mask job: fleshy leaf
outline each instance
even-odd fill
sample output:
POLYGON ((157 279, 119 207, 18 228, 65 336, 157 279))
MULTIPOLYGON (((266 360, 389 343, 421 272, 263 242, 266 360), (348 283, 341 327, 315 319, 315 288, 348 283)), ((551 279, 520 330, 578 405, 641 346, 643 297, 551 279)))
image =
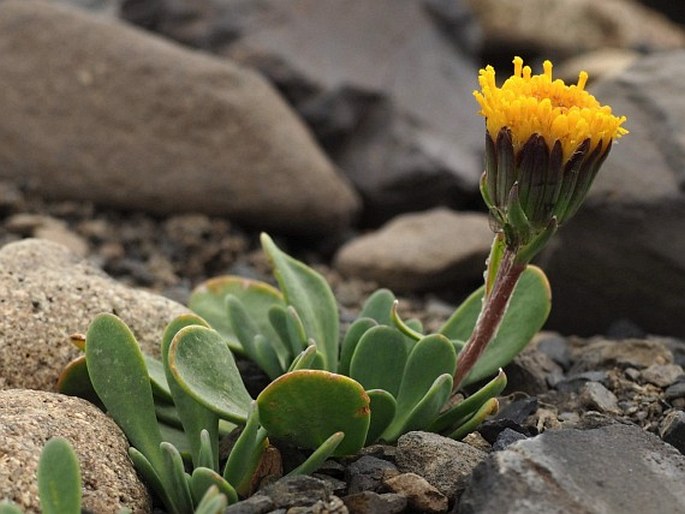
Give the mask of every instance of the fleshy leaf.
POLYGON ((198 467, 193 470, 191 477, 190 484, 191 492, 195 503, 199 505, 211 487, 214 486, 226 497, 228 503, 232 504, 238 501, 238 496, 234 488, 222 476, 211 469, 204 467, 198 467))
POLYGON ((172 396, 165 376, 164 367, 162 362, 147 354, 143 354, 152 388, 154 396, 166 402, 173 402, 172 396))
MULTIPOLYGON (((397 397, 397 414, 391 425, 385 431, 381 437, 386 440, 393 440, 402 433, 402 429, 407 423, 413 411, 431 389, 439 376, 446 374, 452 376, 456 366, 456 354, 453 344, 445 337, 439 334, 433 334, 423 338, 416 343, 409 354, 397 397)), ((426 419, 425 423, 430 423, 433 419, 426 419)))
POLYGON ((245 426, 238 437, 229 455, 224 469, 223 476, 236 490, 240 495, 247 496, 250 490, 253 475, 258 467, 266 446, 266 431, 259 428, 259 413, 256 406, 256 402, 252 401, 249 413, 245 426))
POLYGON ((342 374, 349 375, 349 370, 351 359, 362 336, 370 329, 379 325, 374 319, 361 317, 353 322, 349 327, 342 342, 341 351, 341 355, 339 363, 339 368, 338 372, 342 374))
POLYGON ((181 455, 173 444, 163 441, 160 445, 160 449, 164 456, 165 460, 165 473, 169 476, 168 486, 173 493, 176 501, 177 508, 183 513, 193 511, 193 503, 189 484, 181 455))
POLYGON ((88 373, 85 355, 80 355, 67 364, 60 374, 56 387, 58 392, 67 395, 80 397, 104 409, 104 407, 93 387, 88 373))
POLYGON ((44 514, 81 514, 81 478, 78 459, 69 442, 65 439, 57 437, 49 440, 45 445, 41 453, 38 466, 37 474, 41 508, 44 514))
POLYGON ((226 495, 219 492, 217 485, 211 485, 207 490, 205 494, 196 508, 194 514, 221 514, 229 503, 226 495))
POLYGON ((328 458, 334 454, 337 448, 343 440, 346 435, 342 432, 337 432, 333 434, 323 443, 300 465, 288 473, 288 476, 301 475, 306 475, 315 472, 328 458))
POLYGON ((473 431, 489 417, 497 413, 499 409, 499 401, 495 398, 490 398, 475 412, 473 416, 466 421, 448 436, 452 438, 459 440, 469 433, 473 431))
POLYGON ((93 320, 87 332, 86 357, 88 370, 94 389, 112 417, 123 430, 131 444, 144 454, 155 469, 160 470, 164 465, 164 460, 159 448, 162 439, 155 415, 155 407, 148 372, 141 351, 135 338, 126 324, 117 317, 110 314, 100 314, 93 320))
POLYGON ((473 415, 486 401, 499 395, 504 389, 507 383, 507 378, 504 372, 500 369, 498 375, 484 386, 467 398, 463 400, 451 408, 441 413, 435 421, 430 425, 430 430, 436 432, 442 432, 453 427, 455 429, 473 415))
POLYGON ((337 304, 330 287, 322 276, 303 263, 291 257, 279 249, 267 234, 262 233, 261 238, 262 246, 274 269, 274 274, 288 304, 293 306, 299 315, 305 328, 308 338, 314 339, 324 359, 325 368, 330 371, 335 372, 337 367, 339 348, 339 320, 337 304))
POLYGON ((410 412, 406 413, 400 411, 394 421, 382 435, 382 439, 389 442, 394 441, 402 434, 413 430, 424 430, 437 415, 448 399, 451 393, 453 383, 451 374, 446 373, 439 376, 433 383, 426 393, 414 407, 410 412))
MULTIPOLYGON (((549 283, 543 271, 530 264, 522 274, 515 288, 508 308, 504 316, 496 337, 491 341, 462 385, 466 386, 495 374, 499 368, 506 366, 529 342, 532 338, 543 326, 548 316, 551 306, 551 293, 549 283)), ((444 335, 455 340, 467 340, 472 332, 481 309, 484 288, 482 287, 467 298, 439 331, 444 335)))
POLYGON ((386 326, 377 326, 366 331, 357 345, 351 360, 349 376, 359 382, 366 390, 375 389, 382 389, 397 397, 404 370, 407 362, 408 354, 404 335, 396 329, 386 326))
POLYGON ((271 326, 268 317, 269 309, 274 306, 286 307, 280 291, 266 283, 235 276, 219 276, 211 279, 203 283, 192 292, 189 301, 189 307, 203 318, 216 330, 227 339, 232 351, 243 354, 243 348, 239 341, 227 315, 225 300, 227 295, 232 295, 239 299, 253 318, 260 332, 268 338, 276 335, 271 326))
POLYGON ((359 318, 370 318, 374 320, 380 325, 393 326, 391 313, 393 305, 396 300, 395 296, 389 289, 379 289, 370 295, 365 302, 359 315, 359 318))
POLYGON ((281 376, 264 389, 257 399, 260 421, 271 437, 285 440, 302 448, 315 449, 322 445, 330 436, 337 432, 344 432, 345 438, 335 451, 336 456, 353 454, 359 451, 364 445, 370 421, 369 398, 361 385, 349 377, 321 370, 298 370, 281 376))
POLYGON ((195 400, 214 412, 220 417, 238 423, 245 423, 249 406, 252 400, 243 383, 233 356, 222 336, 214 330, 198 326, 187 326, 179 331, 173 339, 169 351, 169 367, 175 380, 195 400))
POLYGON ((371 417, 370 424, 365 445, 373 444, 389 426, 396 414, 396 408, 397 404, 395 398, 387 391, 380 389, 366 390, 370 400, 371 417))

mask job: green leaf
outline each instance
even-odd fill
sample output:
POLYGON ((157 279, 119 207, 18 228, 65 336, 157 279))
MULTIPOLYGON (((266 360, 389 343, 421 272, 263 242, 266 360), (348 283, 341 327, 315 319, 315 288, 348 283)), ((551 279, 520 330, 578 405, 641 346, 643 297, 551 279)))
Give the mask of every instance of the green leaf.
POLYGON ((221 514, 228 504, 227 496, 219 493, 219 488, 215 485, 211 485, 206 492, 196 509, 194 514, 221 514))
POLYGON ((303 263, 291 257, 279 249, 267 234, 262 233, 261 238, 262 246, 274 269, 274 274, 288 304, 293 306, 300 316, 308 337, 315 340, 323 356, 325 368, 330 371, 335 372, 337 367, 339 348, 339 321, 337 305, 331 289, 322 276, 303 263))
POLYGON ((186 314, 178 317, 168 324, 163 334, 161 347, 162 363, 162 374, 172 397, 190 446, 193 463, 197 466, 200 458, 201 444, 201 434, 203 430, 207 430, 211 444, 211 449, 214 463, 212 467, 218 470, 218 416, 212 411, 197 401, 184 390, 177 382, 170 368, 169 353, 172 341, 181 329, 191 326, 195 326, 208 328, 208 324, 201 318, 192 314, 186 314))
POLYGON ((259 414, 255 400, 250 404, 250 411, 245 425, 232 448, 226 463, 223 476, 236 490, 240 495, 248 496, 253 476, 259 465, 266 446, 266 431, 259 428, 259 414))
POLYGON ((450 396, 453 382, 452 375, 446 373, 438 377, 433 383, 427 392, 407 415, 401 412, 381 436, 386 441, 394 441, 404 433, 415 430, 425 430, 435 418, 446 403, 450 396))
POLYGON ((181 455, 172 443, 165 442, 161 442, 160 447, 165 459, 165 471, 168 475, 169 479, 168 487, 173 491, 177 507, 181 513, 193 512, 193 503, 189 483, 181 455))
POLYGON ((280 341, 280 337, 273 335, 273 342, 278 342, 277 348, 272 346, 272 342, 266 343, 265 338, 240 299, 230 294, 226 298, 226 307, 229 319, 237 337, 247 356, 261 367, 272 380, 284 373, 284 363, 289 360, 289 352, 280 341), (277 353, 277 349, 281 355, 280 359, 277 353))
POLYGON ((58 392, 66 395, 79 397, 89 401, 99 407, 105 409, 93 387, 88 372, 85 355, 81 355, 76 358, 67 364, 60 374, 56 387, 58 392))
POLYGON ((94 319, 87 332, 86 354, 87 366, 93 387, 110 414, 125 433, 130 443, 143 453, 155 469, 163 470, 164 460, 159 448, 162 439, 157 423, 151 386, 143 357, 137 342, 130 330, 118 317, 110 314, 101 314, 94 319))
POLYGON ((271 437, 285 440, 302 448, 315 449, 322 445, 330 436, 337 432, 344 432, 345 438, 335 452, 336 456, 355 454, 364 446, 370 420, 369 398, 361 385, 351 378, 321 370, 298 370, 281 376, 264 389, 257 399, 260 421, 271 437))
POLYGON ((216 330, 228 340, 228 344, 232 351, 242 354, 244 350, 227 315, 225 300, 229 294, 239 299, 250 314, 258 327, 258 331, 270 339, 276 335, 269 321, 268 312, 274 306, 286 307, 280 291, 266 283, 235 276, 219 276, 204 282, 193 291, 189 300, 189 307, 203 318, 216 330))
POLYGON ((380 325, 393 326, 391 313, 393 305, 396 299, 393 293, 387 289, 379 289, 372 294, 365 302, 359 315, 359 318, 370 318, 374 320, 380 325))
POLYGON ((192 459, 192 451, 186 433, 181 429, 163 422, 160 422, 159 426, 163 441, 172 444, 184 458, 191 462, 192 459))
POLYGON ((162 362, 147 354, 143 354, 153 392, 153 396, 168 403, 174 402, 165 375, 164 367, 162 362))
MULTIPOLYGON (((509 305, 497 334, 487 347, 462 385, 466 386, 495 374, 499 368, 506 366, 529 343, 532 338, 543 326, 548 316, 551 306, 551 293, 549 283, 543 271, 530 264, 522 274, 515 288, 509 305)), ((439 331, 450 339, 467 340, 473 330, 481 308, 484 288, 481 287, 466 299, 439 331)))
POLYGON ((335 453, 335 451, 343 440, 346 435, 342 432, 337 432, 333 434, 323 443, 300 465, 288 473, 287 476, 306 475, 313 473, 330 457, 335 453))
POLYGON ((215 331, 201 326, 187 326, 179 331, 173 339, 169 351, 169 367, 174 378, 187 394, 222 418, 241 424, 245 422, 249 406, 252 400, 243 383, 233 356, 221 335, 215 331))
MULTIPOLYGON (((409 355, 397 397, 397 415, 391 424, 380 438, 389 441, 393 440, 403 433, 403 429, 411 419, 412 413, 423 399, 435 386, 436 380, 442 375, 453 375, 456 365, 456 353, 453 345, 445 336, 438 334, 433 334, 423 338, 416 343, 409 355)), ((426 419, 425 423, 430 423, 433 419, 426 419)))
POLYGON ((429 430, 435 432, 442 432, 448 430, 453 430, 462 424, 484 405, 488 400, 497 396, 503 391, 507 383, 507 378, 504 372, 500 369, 498 375, 475 393, 460 402, 451 408, 441 413, 438 417, 431 425, 429 430))
POLYGON ((405 341, 405 336, 397 329, 386 326, 377 326, 365 332, 358 344, 351 359, 349 376, 359 382, 366 390, 375 389, 384 389, 396 397, 400 388, 403 373, 407 363, 408 353, 405 341))
POLYGON ((340 374, 349 375, 349 369, 351 360, 357 346, 361 338, 367 331, 373 327, 378 326, 378 324, 374 319, 368 318, 358 318, 350 325, 345 336, 342 341, 341 354, 338 371, 340 374))
POLYGON ((65 439, 57 437, 49 440, 45 445, 41 453, 38 466, 37 474, 41 508, 44 514, 81 514, 81 478, 78 459, 69 442, 65 439))
POLYGON ((495 398, 490 398, 475 412, 473 416, 448 436, 457 440, 461 439, 469 433, 472 432, 489 417, 497 413, 499 409, 499 401, 495 398))
POLYGON ((238 496, 234 488, 220 475, 211 469, 204 467, 198 467, 193 470, 191 477, 190 484, 191 491, 195 502, 199 507, 212 486, 216 487, 218 492, 224 495, 228 501, 224 503, 234 503, 238 501, 238 496))
POLYGON ((387 391, 380 389, 366 390, 370 400, 371 417, 370 424, 365 445, 373 444, 387 428, 395 417, 397 404, 395 398, 387 391))
POLYGON ((406 336, 415 341, 421 340, 420 339, 425 336, 419 331, 414 329, 411 325, 413 323, 420 323, 418 320, 410 321, 406 323, 400 318, 398 311, 399 302, 396 300, 393 304, 391 311, 391 318, 394 326, 399 330, 406 336))
POLYGON ((308 343, 304 326, 299 316, 293 306, 288 306, 287 309, 280 306, 274 306, 269 311, 269 319, 274 329, 278 334, 282 342, 289 350, 290 360, 296 355, 306 348, 308 343))
POLYGON ((302 369, 322 369, 323 365, 323 359, 321 355, 317 350, 316 345, 311 344, 295 358, 288 371, 290 372, 302 369))
POLYGON ((128 452, 130 458, 133 463, 135 468, 142 477, 146 483, 158 496, 171 514, 183 514, 178 509, 175 502, 175 498, 172 491, 168 490, 164 485, 161 477, 147 458, 139 451, 134 447, 129 447, 128 452))

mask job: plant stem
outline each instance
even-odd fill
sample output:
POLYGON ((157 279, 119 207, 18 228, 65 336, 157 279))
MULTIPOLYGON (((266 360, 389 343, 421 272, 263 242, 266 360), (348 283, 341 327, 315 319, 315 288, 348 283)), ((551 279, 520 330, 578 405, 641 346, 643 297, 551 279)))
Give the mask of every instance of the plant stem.
POLYGON ((453 392, 458 389, 484 351, 487 345, 495 336, 508 306, 511 296, 521 274, 526 269, 526 264, 516 262, 517 255, 516 250, 505 247, 490 293, 484 297, 482 309, 470 338, 459 356, 453 383, 453 392))

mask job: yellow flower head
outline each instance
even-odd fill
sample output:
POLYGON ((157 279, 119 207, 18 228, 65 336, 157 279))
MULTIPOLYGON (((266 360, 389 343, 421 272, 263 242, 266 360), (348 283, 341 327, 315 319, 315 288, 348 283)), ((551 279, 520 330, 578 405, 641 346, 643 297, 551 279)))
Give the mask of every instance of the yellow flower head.
POLYGON ((535 133, 542 136, 550 149, 558 140, 561 144, 565 162, 586 139, 590 141, 589 152, 601 145, 606 148, 612 140, 619 138, 628 131, 621 126, 627 118, 614 116, 609 106, 603 106, 584 89, 588 76, 586 72, 580 73, 577 85, 566 85, 561 79, 552 79, 552 62, 544 61, 542 74, 532 75, 530 66, 523 66, 523 59, 514 57, 514 75, 507 79, 500 88, 496 86, 495 71, 490 65, 480 70, 479 79, 481 90, 473 92, 481 107, 480 113, 486 118, 486 129, 494 141, 502 128, 509 129, 516 154, 535 133))

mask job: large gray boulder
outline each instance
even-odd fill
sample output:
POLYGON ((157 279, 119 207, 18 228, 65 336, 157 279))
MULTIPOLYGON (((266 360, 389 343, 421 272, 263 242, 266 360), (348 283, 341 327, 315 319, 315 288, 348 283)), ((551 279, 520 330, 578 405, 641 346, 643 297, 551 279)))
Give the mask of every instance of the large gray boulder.
POLYGON ((449 2, 430 0, 262 0, 160 0, 144 7, 134 1, 125 1, 121 12, 125 18, 181 41, 213 51, 259 69, 271 79, 306 120, 336 163, 344 170, 364 197, 367 220, 381 221, 398 212, 416 210, 440 204, 459 206, 469 203, 478 193, 477 181, 481 172, 483 126, 471 93, 477 85, 477 66, 470 57, 477 28, 460 0, 449 2))
POLYGON ((619 514, 672 513, 685 511, 685 457, 674 448, 636 426, 616 424, 590 430, 573 429, 548 431, 537 437, 512 444, 505 450, 493 453, 475 469, 470 483, 460 500, 459 514, 619 514))
POLYGON ((7 0, 0 3, 0 177, 21 180, 48 197, 92 201, 99 204, 158 213, 192 211, 229 216, 251 226, 304 234, 321 234, 346 226, 357 207, 357 196, 318 147, 309 132, 271 86, 257 74, 229 62, 184 49, 119 22, 60 5, 35 1, 7 0))
POLYGON ((681 336, 685 333, 685 166, 685 105, 681 92, 685 77, 685 51, 679 50, 645 57, 616 78, 596 85, 592 90, 602 102, 611 105, 615 113, 627 116, 626 128, 631 132, 616 143, 598 176, 587 200, 580 212, 563 227, 543 262, 553 288, 553 307, 549 325, 564 332, 585 335, 604 332, 614 321, 628 319, 650 333, 681 336))

